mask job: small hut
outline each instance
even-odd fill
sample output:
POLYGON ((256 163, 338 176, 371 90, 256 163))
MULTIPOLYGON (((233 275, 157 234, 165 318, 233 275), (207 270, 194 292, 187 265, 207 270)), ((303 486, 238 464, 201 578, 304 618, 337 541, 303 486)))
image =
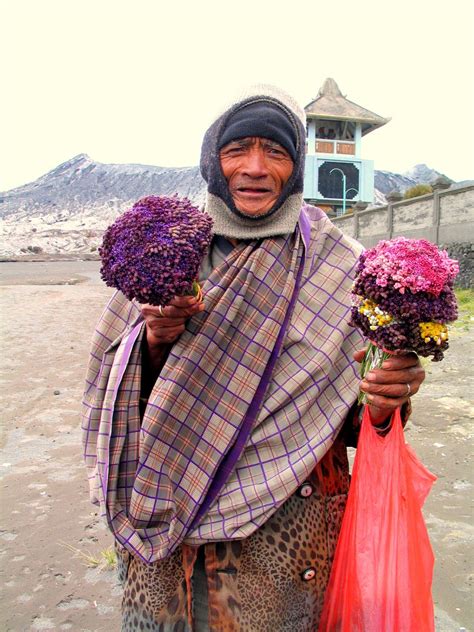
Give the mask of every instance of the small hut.
POLYGON ((358 201, 360 205, 373 203, 374 189, 374 174, 373 161, 361 159, 361 142, 363 136, 386 124, 390 119, 384 118, 350 101, 343 96, 335 80, 329 77, 325 81, 316 98, 305 107, 307 119, 307 150, 304 193, 305 200, 321 207, 329 214, 343 214, 358 201))

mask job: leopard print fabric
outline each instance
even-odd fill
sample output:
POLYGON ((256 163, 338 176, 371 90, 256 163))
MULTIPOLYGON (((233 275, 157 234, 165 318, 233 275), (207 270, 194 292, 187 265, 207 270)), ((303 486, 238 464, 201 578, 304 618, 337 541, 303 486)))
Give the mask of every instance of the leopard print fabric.
MULTIPOLYGON (((349 486, 349 474, 346 449, 342 441, 338 439, 307 481, 306 496, 301 493, 302 488, 289 498, 282 506, 263 526, 245 540, 204 544, 204 561, 207 580, 209 632, 312 632, 317 628, 349 486)), ((148 566, 137 558, 125 554, 121 558, 124 578, 123 619, 122 632, 203 632, 193 626, 192 574, 197 555, 197 548, 184 545, 168 558, 148 566)))

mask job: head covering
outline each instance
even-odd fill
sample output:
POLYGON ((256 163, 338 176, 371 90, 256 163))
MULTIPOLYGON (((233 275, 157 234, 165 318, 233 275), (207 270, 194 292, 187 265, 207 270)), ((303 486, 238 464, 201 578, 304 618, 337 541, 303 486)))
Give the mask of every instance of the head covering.
POLYGON ((303 201, 306 120, 304 111, 291 96, 273 86, 259 85, 251 88, 241 97, 224 110, 210 126, 205 135, 202 146, 200 167, 202 175, 208 186, 205 210, 213 218, 215 234, 238 239, 256 239, 292 233, 296 226, 303 201), (289 151, 294 163, 293 171, 272 208, 263 215, 251 217, 240 212, 235 206, 220 164, 219 151, 223 145, 242 136, 246 129, 253 133, 244 135, 261 135, 253 132, 260 130, 262 137, 269 137, 283 145, 289 151), (268 124, 262 120, 260 115, 266 112, 271 114, 268 124), (273 135, 264 136, 263 131, 273 135))
POLYGON ((249 137, 259 137, 269 139, 278 143, 287 150, 294 162, 296 158, 298 140, 295 128, 288 116, 276 105, 272 103, 258 102, 243 107, 235 112, 228 120, 218 143, 218 150, 232 141, 249 137))

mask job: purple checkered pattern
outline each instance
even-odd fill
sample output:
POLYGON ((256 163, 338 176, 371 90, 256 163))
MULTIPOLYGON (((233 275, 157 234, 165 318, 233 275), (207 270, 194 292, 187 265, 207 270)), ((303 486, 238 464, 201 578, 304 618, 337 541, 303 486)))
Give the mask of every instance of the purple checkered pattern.
POLYGON ((307 476, 330 447, 356 396, 359 382, 351 355, 363 342, 359 333, 348 325, 350 293, 359 246, 343 235, 318 208, 304 207, 298 228, 293 235, 240 244, 212 273, 204 287, 206 310, 189 320, 186 331, 175 344, 152 393, 141 425, 138 406, 141 374, 141 343, 143 328, 139 308, 117 292, 111 300, 100 321, 94 338, 84 403, 84 444, 92 491, 118 541, 149 563, 169 555, 181 542, 198 543, 247 537, 268 519, 307 476))

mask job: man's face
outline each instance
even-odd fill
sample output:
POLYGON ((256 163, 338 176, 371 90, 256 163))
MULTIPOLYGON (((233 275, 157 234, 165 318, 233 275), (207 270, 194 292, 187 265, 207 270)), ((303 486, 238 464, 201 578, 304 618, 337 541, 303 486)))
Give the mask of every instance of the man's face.
POLYGON ((274 141, 258 137, 248 137, 227 143, 220 151, 220 159, 221 167, 235 205, 238 210, 248 216, 258 216, 266 213, 272 208, 293 171, 293 162, 288 152, 280 145, 274 141))

